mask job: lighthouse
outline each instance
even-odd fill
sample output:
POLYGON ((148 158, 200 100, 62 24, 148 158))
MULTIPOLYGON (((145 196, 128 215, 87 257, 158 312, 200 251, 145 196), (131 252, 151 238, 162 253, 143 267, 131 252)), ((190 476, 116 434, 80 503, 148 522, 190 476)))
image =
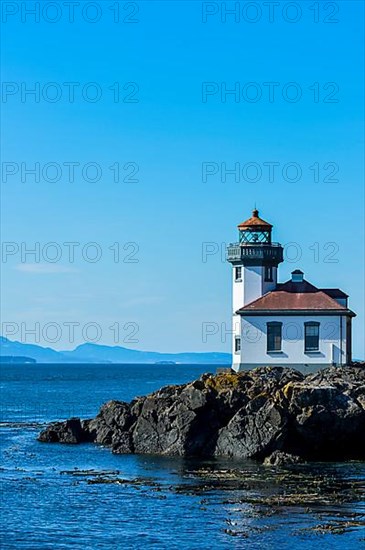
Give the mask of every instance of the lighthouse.
POLYGON ((283 260, 283 247, 278 243, 272 242, 272 225, 260 217, 258 209, 254 209, 250 218, 238 225, 238 241, 229 245, 227 249, 227 260, 232 266, 232 368, 237 371, 253 368, 258 366, 275 365, 291 366, 307 373, 331 365, 342 365, 351 362, 351 320, 355 315, 348 307, 348 295, 338 288, 319 289, 304 279, 304 273, 299 269, 295 269, 290 280, 284 283, 278 283, 278 266, 283 260))
POLYGON ((238 370, 240 361, 237 363, 241 350, 242 339, 241 334, 241 318, 237 311, 242 307, 257 299, 276 287, 278 266, 283 260, 283 247, 278 243, 272 243, 272 225, 259 217, 259 211, 254 209, 250 218, 238 225, 238 242, 229 245, 227 259, 233 266, 232 281, 233 290, 232 294, 233 302, 233 324, 232 328, 233 340, 233 369, 238 370))

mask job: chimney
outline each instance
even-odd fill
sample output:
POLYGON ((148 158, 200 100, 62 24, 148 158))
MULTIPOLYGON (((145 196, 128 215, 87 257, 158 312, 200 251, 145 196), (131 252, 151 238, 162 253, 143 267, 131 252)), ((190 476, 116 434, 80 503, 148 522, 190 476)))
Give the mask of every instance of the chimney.
POLYGON ((297 269, 298 270, 294 270, 291 274, 291 281, 294 283, 299 283, 303 282, 304 274, 301 270, 297 269))

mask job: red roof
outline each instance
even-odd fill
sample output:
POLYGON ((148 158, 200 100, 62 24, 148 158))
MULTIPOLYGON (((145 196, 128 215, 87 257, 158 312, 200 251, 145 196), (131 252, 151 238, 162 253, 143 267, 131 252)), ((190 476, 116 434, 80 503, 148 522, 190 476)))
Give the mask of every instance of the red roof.
POLYGON ((255 313, 268 311, 269 312, 280 311, 284 312, 295 311, 310 311, 319 312, 324 311, 353 314, 348 308, 340 304, 328 294, 336 294, 337 297, 342 297, 343 293, 338 289, 319 289, 303 279, 303 282, 297 283, 290 281, 283 284, 278 284, 276 290, 270 292, 239 309, 238 313, 245 314, 250 312, 255 313), (337 292, 342 294, 337 296, 337 292))
POLYGON ((239 230, 240 229, 244 229, 248 227, 261 227, 267 229, 272 228, 272 225, 267 222, 259 217, 259 213, 257 209, 254 209, 252 213, 253 214, 250 218, 238 225, 239 230))

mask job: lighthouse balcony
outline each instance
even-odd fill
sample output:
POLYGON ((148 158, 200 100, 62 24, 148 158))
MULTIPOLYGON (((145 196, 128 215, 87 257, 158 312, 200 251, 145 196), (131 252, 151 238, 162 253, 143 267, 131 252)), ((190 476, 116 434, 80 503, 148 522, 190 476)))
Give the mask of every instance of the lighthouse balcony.
POLYGON ((257 261, 262 261, 276 264, 283 261, 283 248, 280 243, 261 243, 257 244, 247 243, 230 243, 227 248, 227 261, 234 263, 235 262, 247 261, 249 263, 257 261))

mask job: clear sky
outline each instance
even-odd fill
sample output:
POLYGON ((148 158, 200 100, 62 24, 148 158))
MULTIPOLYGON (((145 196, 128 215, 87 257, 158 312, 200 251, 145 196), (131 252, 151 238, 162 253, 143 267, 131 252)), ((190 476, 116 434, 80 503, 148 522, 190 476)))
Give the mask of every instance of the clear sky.
POLYGON ((83 2, 74 5, 73 23, 66 3, 43 2, 38 21, 22 10, 21 3, 3 1, 2 192, 2 239, 5 244, 2 256, 2 320, 11 338, 67 350, 94 336, 101 343, 160 351, 230 351, 230 338, 223 333, 230 323, 231 301, 231 269, 219 251, 237 238, 236 224, 249 217, 256 203, 262 217, 274 224, 274 240, 286 245, 286 262, 280 266, 279 279, 285 282, 294 268, 301 268, 313 285, 340 288, 350 294, 350 306, 358 314, 354 322, 354 356, 364 357, 364 301, 363 56, 363 1, 339 1, 279 3, 240 2, 237 15, 223 14, 223 3, 179 2, 83 2), (217 334, 202 338, 202 323, 217 323, 217 334), (38 322, 40 335, 26 334, 38 322), (26 172, 38 163, 39 177, 26 172), (25 249, 38 249, 37 254, 24 255, 25 249), (68 323, 76 323, 72 339, 68 323), (236 167, 237 175, 223 172, 236 167), (237 93, 225 95, 224 91, 234 89, 237 93))

